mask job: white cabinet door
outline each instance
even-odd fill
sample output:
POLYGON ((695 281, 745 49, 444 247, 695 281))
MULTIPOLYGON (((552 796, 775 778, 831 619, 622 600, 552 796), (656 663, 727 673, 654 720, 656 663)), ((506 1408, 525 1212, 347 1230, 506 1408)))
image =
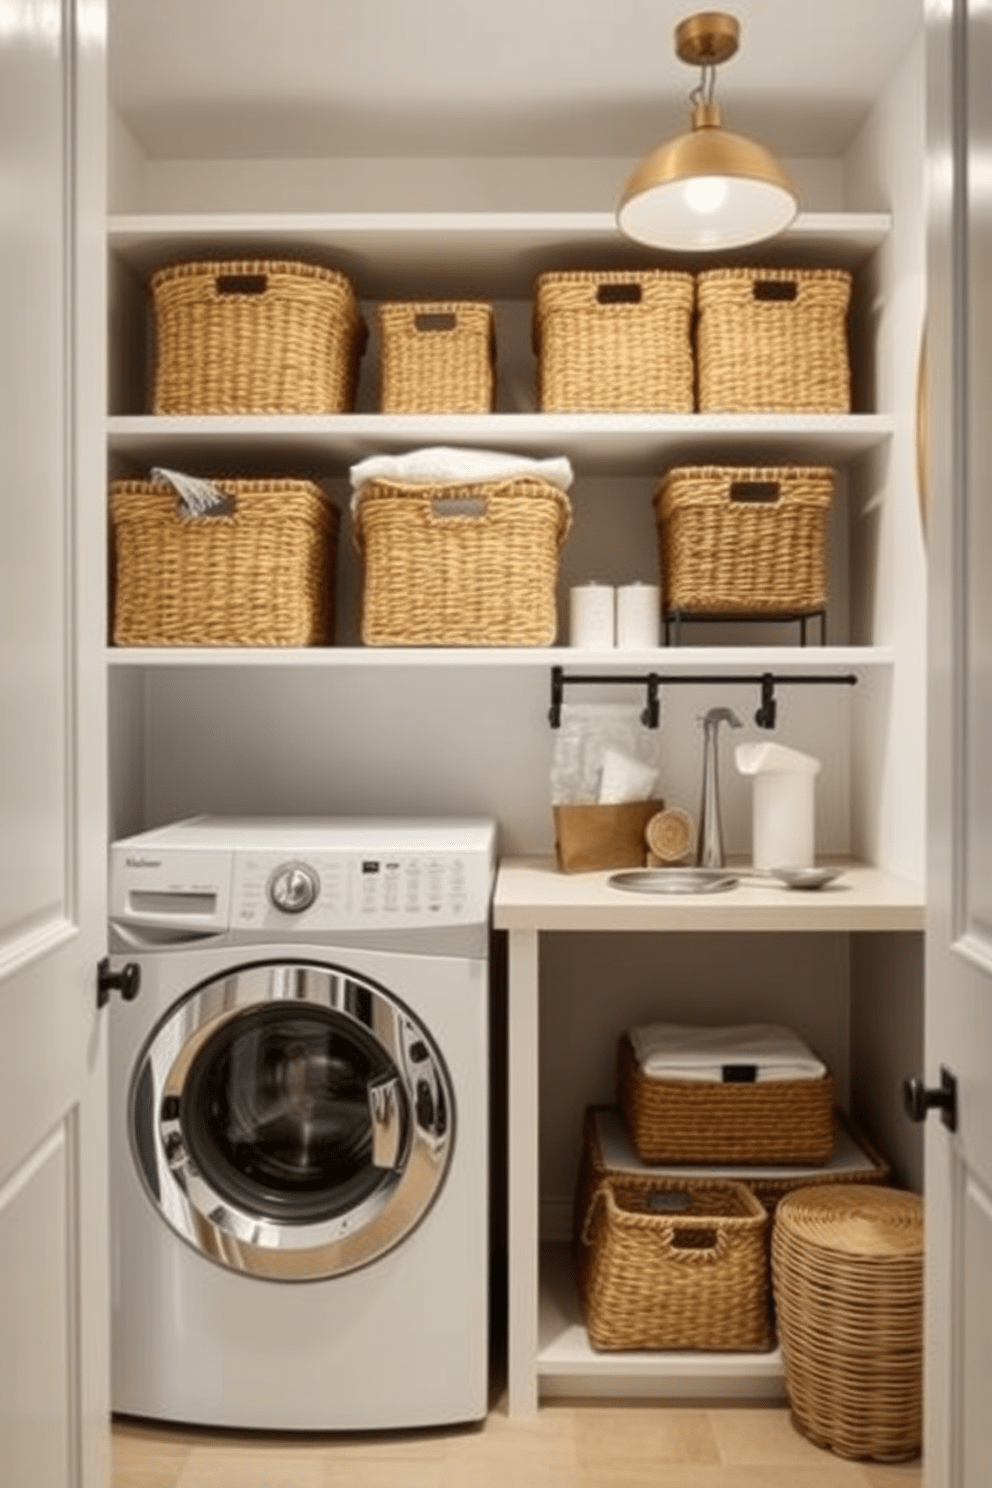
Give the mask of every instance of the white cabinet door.
POLYGON ((987 0, 933 0, 929 7, 927 43, 931 223, 929 240, 930 414, 929 848, 926 1022, 927 1086, 938 1090, 944 1071, 957 1081, 957 1130, 952 1131, 931 1113, 926 1136, 926 1211, 928 1262, 928 1306, 926 1455, 928 1488, 988 1488, 992 1483, 992 583, 992 92, 992 11, 987 0))
POLYGON ((0 803, 0 1486, 16 1488, 106 1488, 109 1473, 105 1015, 97 1011, 94 980, 105 937, 104 710, 101 537, 103 392, 103 52, 103 0, 6 0, 0 7, 0 803))

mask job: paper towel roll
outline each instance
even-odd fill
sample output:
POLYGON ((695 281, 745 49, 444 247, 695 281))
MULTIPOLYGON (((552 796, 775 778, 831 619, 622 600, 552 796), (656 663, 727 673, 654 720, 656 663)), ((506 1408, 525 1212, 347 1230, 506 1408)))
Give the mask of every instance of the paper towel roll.
POLYGON ((635 583, 618 587, 616 595, 616 645, 622 649, 650 649, 658 646, 660 629, 660 592, 657 586, 641 583, 635 583))
POLYGON ((614 588, 608 584, 589 583, 574 587, 570 591, 570 621, 569 638, 571 646, 597 650, 610 649, 614 644, 614 588))

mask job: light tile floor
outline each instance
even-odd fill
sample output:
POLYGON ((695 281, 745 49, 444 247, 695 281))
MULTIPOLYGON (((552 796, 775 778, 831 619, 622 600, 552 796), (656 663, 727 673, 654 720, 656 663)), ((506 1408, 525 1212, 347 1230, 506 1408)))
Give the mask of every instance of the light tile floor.
POLYGON ((810 1444, 792 1426, 787 1409, 775 1405, 694 1409, 639 1403, 547 1403, 532 1420, 510 1420, 500 1400, 480 1427, 391 1434, 288 1437, 268 1434, 257 1436, 118 1420, 113 1429, 113 1488, 352 1488, 566 1488, 734 1488, 923 1488, 920 1462, 894 1466, 848 1462, 810 1444))

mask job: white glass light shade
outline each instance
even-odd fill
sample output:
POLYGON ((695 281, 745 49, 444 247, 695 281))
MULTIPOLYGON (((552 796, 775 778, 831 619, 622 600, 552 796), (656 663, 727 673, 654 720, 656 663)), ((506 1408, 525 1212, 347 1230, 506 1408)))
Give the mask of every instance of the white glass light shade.
POLYGON ((767 239, 784 229, 795 217, 799 205, 789 179, 773 156, 755 141, 727 132, 713 119, 716 109, 699 110, 692 131, 660 146, 638 166, 626 186, 617 213, 618 225, 627 238, 652 246, 684 251, 717 250, 767 239))

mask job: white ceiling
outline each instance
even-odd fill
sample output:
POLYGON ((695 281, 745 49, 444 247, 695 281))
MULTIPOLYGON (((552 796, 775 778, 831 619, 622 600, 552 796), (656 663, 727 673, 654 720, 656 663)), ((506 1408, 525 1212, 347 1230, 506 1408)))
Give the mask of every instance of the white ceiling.
MULTIPOLYGON (((696 73, 674 57, 674 25, 694 8, 688 0, 110 0, 109 68, 111 97, 149 157, 278 158, 292 156, 532 156, 635 157, 685 125, 696 73)), ((923 0, 735 0, 726 7, 742 22, 742 50, 719 71, 717 93, 728 127, 752 134, 786 157, 843 154, 881 87, 904 55, 922 23, 923 0)))

